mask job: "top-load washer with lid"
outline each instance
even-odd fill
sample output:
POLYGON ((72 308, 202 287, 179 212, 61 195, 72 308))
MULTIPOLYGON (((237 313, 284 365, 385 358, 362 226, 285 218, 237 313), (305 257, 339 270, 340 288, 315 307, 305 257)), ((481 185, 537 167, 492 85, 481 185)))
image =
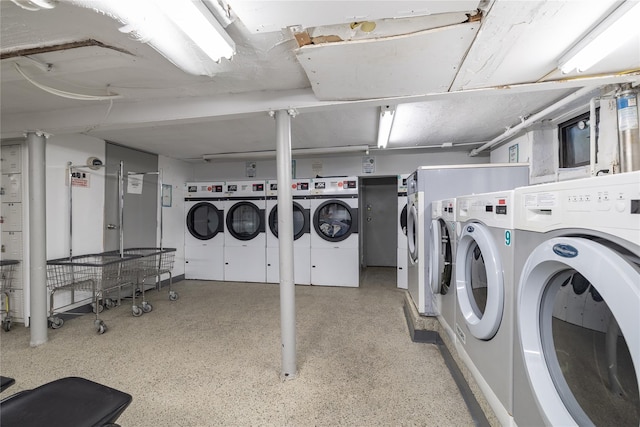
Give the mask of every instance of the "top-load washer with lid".
POLYGON ((638 426, 640 422, 640 172, 630 172, 520 188, 516 190, 515 244, 515 266, 518 279, 516 286, 515 309, 516 325, 514 343, 514 419, 517 425, 585 426, 589 425, 638 426))
MULTIPOLYGON (((311 273, 310 260, 310 210, 311 206, 310 195, 310 179, 292 179, 293 218, 294 274, 294 284, 309 285, 311 273)), ((276 180, 266 180, 266 198, 267 241, 266 248, 266 281, 270 283, 280 283, 279 265, 278 215, 277 200, 277 191, 278 185, 276 180)))
POLYGON ((186 216, 185 245, 185 279, 213 280, 224 280, 224 182, 194 182, 186 184, 185 208, 186 216))
POLYGON ((266 278, 266 254, 265 211, 266 204, 265 195, 265 180, 253 180, 251 181, 227 181, 225 187, 225 211, 226 215, 225 226, 224 271, 226 281, 265 282, 266 278))

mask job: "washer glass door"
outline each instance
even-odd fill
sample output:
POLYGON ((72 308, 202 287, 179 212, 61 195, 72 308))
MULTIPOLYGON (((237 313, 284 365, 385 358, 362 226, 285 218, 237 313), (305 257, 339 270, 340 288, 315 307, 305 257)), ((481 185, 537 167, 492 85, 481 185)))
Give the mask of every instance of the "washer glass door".
MULTIPOLYGON (((308 217, 305 213, 304 208, 299 204, 293 201, 293 226, 294 240, 296 240, 303 236, 306 231, 308 231, 308 217)), ((269 217, 269 228, 274 236, 278 237, 278 220, 277 205, 271 209, 269 217)))
POLYGON ((432 220, 431 229, 432 246, 431 267, 431 284, 433 292, 445 295, 448 293, 451 284, 452 274, 452 252, 451 237, 446 223, 441 219, 432 220))
POLYGON ((248 202, 240 202, 233 205, 229 210, 227 217, 227 228, 230 234, 237 239, 247 241, 253 239, 264 229, 263 224, 264 224, 263 213, 255 204, 248 202))
POLYGON ((194 205, 189 211, 186 218, 187 228, 191 235, 196 238, 202 240, 209 240, 216 236, 222 229, 222 211, 216 208, 213 204, 206 202, 201 202, 194 205))
POLYGON ((316 210, 314 214, 314 227, 319 236, 328 241, 337 242, 344 240, 352 234, 357 223, 351 208, 347 203, 339 200, 330 200, 321 204, 316 210))
POLYGON ((471 333, 476 339, 489 340, 496 334, 501 323, 504 306, 504 281, 502 264, 497 247, 487 227, 480 223, 469 223, 464 226, 457 246, 455 263, 456 273, 456 294, 460 310, 471 333))
POLYGON ((418 217, 418 213, 415 204, 411 204, 408 211, 407 224, 407 231, 408 249, 410 257, 413 263, 417 263, 419 254, 418 251, 418 232, 417 225, 419 220, 418 217))
POLYGON ((523 269, 518 297, 518 322, 527 372, 541 411, 552 425, 567 425, 640 426, 640 405, 638 375, 640 367, 640 261, 637 256, 626 256, 602 244, 583 238, 555 238, 543 243, 533 251, 523 269))

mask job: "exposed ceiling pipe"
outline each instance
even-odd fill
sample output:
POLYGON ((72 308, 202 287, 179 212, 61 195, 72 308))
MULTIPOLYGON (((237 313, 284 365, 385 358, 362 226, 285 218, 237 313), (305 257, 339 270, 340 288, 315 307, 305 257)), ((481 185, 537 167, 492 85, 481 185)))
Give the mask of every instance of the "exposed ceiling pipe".
POLYGON ((552 113, 558 110, 572 102, 589 94, 598 88, 592 87, 584 87, 567 96, 554 104, 523 120, 518 124, 509 128, 503 133, 490 141, 481 146, 470 151, 469 156, 473 157, 477 155, 481 152, 496 145, 497 144, 504 141, 518 133, 520 131, 545 118, 552 113))

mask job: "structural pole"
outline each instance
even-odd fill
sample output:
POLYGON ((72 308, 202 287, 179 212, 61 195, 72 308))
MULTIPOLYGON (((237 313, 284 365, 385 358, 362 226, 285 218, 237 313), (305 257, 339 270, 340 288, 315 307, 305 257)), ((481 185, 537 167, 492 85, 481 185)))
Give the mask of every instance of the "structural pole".
POLYGON ((281 324, 282 362, 281 379, 294 379, 297 373, 296 362, 296 334, 295 311, 294 259, 293 240, 293 205, 291 185, 292 180, 291 173, 291 117, 295 116, 295 110, 281 110, 275 113, 276 123, 277 153, 276 157, 277 163, 278 194, 277 199, 279 254, 280 293, 281 324))
POLYGON ((29 226, 30 296, 30 346, 35 347, 48 342, 47 327, 47 297, 46 274, 46 137, 42 132, 27 132, 26 137, 28 151, 29 179, 29 226))

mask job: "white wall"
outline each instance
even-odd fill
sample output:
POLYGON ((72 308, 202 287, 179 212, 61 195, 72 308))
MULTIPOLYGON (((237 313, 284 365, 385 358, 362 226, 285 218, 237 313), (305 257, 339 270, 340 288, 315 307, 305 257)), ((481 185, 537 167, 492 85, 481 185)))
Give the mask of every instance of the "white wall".
POLYGON ((54 135, 47 140, 46 153, 47 253, 47 260, 68 256, 71 242, 74 255, 98 253, 103 251, 105 172, 103 168, 96 170, 84 169, 80 171, 89 174, 89 188, 72 187, 73 219, 72 229, 73 238, 70 242, 69 199, 68 175, 67 162, 77 165, 86 164, 88 158, 94 156, 104 161, 105 157, 105 141, 85 135, 54 135))
MULTIPOLYGON (((168 158, 163 156, 159 156, 159 168, 163 174, 163 184, 171 186, 172 197, 171 198, 171 206, 162 208, 163 223, 162 246, 169 248, 176 248, 173 276, 178 276, 184 274, 184 244, 185 222, 184 202, 185 192, 185 182, 193 180, 193 165, 182 161, 168 158)), ((160 243, 158 235, 158 244, 160 243)))
MULTIPOLYGON (((469 157, 467 151, 440 151, 438 148, 420 153, 410 153, 396 154, 389 151, 389 154, 382 154, 378 152, 370 156, 360 155, 344 155, 333 157, 320 157, 301 159, 296 159, 296 178, 305 178, 317 176, 370 176, 363 172, 363 157, 375 157, 375 172, 371 176, 393 175, 410 173, 420 166, 478 163, 490 163, 488 156, 469 157)), ((226 161, 214 161, 210 163, 203 163, 193 164, 194 175, 193 181, 208 180, 220 180, 247 179, 246 172, 246 160, 230 162, 226 161)), ((256 161, 256 179, 275 179, 277 175, 275 159, 256 161)))

